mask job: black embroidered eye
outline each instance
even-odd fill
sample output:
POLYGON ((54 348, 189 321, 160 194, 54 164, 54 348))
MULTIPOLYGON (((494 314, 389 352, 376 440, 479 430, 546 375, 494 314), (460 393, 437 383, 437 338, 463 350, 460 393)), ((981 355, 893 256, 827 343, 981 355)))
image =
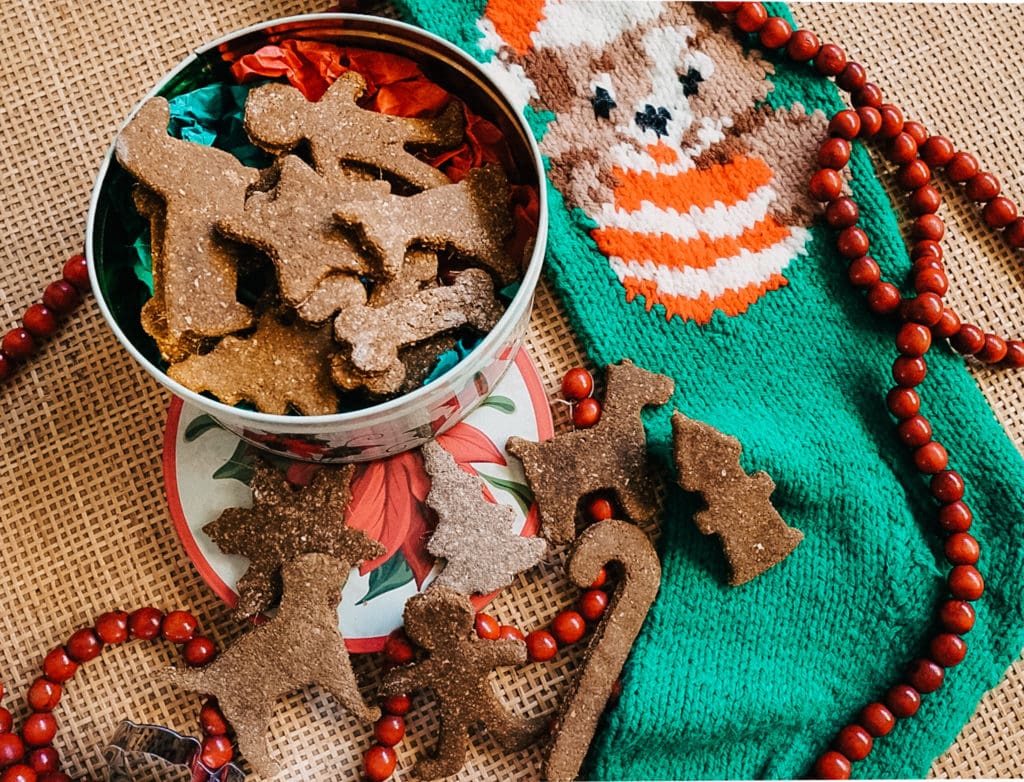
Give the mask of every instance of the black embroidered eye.
POLYGON ((695 67, 690 67, 686 74, 679 75, 679 80, 683 87, 683 92, 686 98, 697 94, 699 90, 699 85, 704 79, 701 73, 695 67))
POLYGON ((671 115, 666 108, 660 107, 656 108, 650 104, 646 104, 643 112, 638 111, 635 115, 635 120, 638 126, 643 130, 653 130, 657 136, 668 135, 667 122, 672 119, 671 115))
POLYGON ((591 100, 595 116, 595 118, 600 118, 609 119, 611 109, 615 108, 617 104, 607 89, 596 85, 594 95, 591 100))

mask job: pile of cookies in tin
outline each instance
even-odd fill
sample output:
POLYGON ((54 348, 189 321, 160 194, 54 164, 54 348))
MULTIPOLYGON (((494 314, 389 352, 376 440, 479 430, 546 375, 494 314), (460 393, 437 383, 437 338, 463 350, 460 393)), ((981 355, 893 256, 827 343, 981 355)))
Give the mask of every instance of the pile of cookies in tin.
POLYGON ((337 413, 342 399, 378 400, 416 389, 460 338, 489 332, 505 310, 497 291, 521 278, 521 263, 506 250, 512 222, 507 174, 494 163, 472 169, 457 184, 425 161, 426 156, 459 145, 465 132, 462 107, 453 100, 437 118, 408 118, 362 109, 357 102, 367 86, 359 74, 350 70, 339 77, 318 102, 310 102, 293 86, 270 82, 250 91, 245 107, 244 129, 253 144, 277 156, 267 169, 248 168, 226 151, 174 138, 168 133, 169 107, 163 97, 147 100, 120 134, 115 147, 118 162, 138 183, 132 195, 136 208, 150 223, 153 294, 140 313, 143 328, 155 341, 173 379, 196 392, 210 392, 225 404, 249 403, 263 413, 317 415, 337 413))

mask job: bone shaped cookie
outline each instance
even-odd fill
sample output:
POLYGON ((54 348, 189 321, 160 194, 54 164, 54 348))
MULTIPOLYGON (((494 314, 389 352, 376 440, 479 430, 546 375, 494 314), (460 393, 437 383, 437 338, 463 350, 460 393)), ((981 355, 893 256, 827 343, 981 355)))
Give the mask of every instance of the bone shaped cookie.
POLYGON ((245 109, 244 126, 253 142, 272 152, 292 151, 303 139, 308 142, 313 162, 317 170, 325 176, 333 176, 344 163, 358 163, 375 170, 382 169, 421 189, 444 185, 449 181, 444 174, 408 152, 406 146, 449 148, 462 139, 462 112, 453 101, 437 119, 404 118, 362 109, 356 102, 366 89, 364 78, 351 70, 339 76, 317 103, 309 102, 296 87, 272 82, 249 93, 245 109))

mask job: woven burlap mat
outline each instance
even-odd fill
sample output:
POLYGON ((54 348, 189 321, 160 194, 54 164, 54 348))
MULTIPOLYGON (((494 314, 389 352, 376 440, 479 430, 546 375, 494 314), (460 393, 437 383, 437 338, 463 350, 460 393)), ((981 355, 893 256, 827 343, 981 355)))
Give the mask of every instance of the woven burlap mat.
MULTIPOLYGON (((122 351, 90 299, 19 375, 0 390, 0 673, 18 722, 24 714, 23 696, 47 651, 101 611, 150 603, 166 609, 189 607, 220 645, 232 641, 242 630, 198 576, 172 530, 163 491, 162 440, 168 396, 122 351)), ((91 181, 118 124, 155 81, 196 45, 259 20, 320 9, 321 3, 280 0, 209 3, 192 0, 83 0, 5 0, 0 6, 4 50, 0 80, 0 135, 6 148, 0 169, 0 331, 9 327, 59 272, 60 261, 81 248, 91 181)), ((951 135, 1001 177, 1009 195, 1022 202, 1021 98, 1015 88, 1024 37, 1017 10, 1004 5, 796 5, 796 18, 854 53, 907 113, 951 135)), ((72 680, 56 713, 61 728, 56 742, 72 774, 100 774, 100 747, 123 717, 196 732, 198 701, 171 689, 157 675, 178 653, 159 644, 135 643, 108 651, 72 680)), ((283 779, 356 779, 371 734, 314 687, 281 701, 271 727, 273 753, 282 759, 283 779)), ((1023 323, 1024 271, 999 240, 990 236, 964 202, 956 199, 949 263, 957 308, 999 331, 1018 333, 1023 323)), ((957 741, 932 767, 937 776, 1018 776, 1024 773, 1019 747, 1024 721, 1024 663, 1018 663, 983 701, 957 741)), ((501 619, 530 629, 548 620, 574 597, 561 579, 557 554, 540 571, 520 580, 492 606, 501 619)), ((578 348, 548 287, 541 285, 528 341, 549 392, 566 368, 579 362, 578 348)), ((501 680, 502 689, 533 714, 550 713, 574 662, 572 653, 501 680)), ((479 735, 461 779, 530 779, 538 777, 538 754, 504 755, 479 735)), ((977 377, 1018 446, 1024 443, 1024 385, 1020 374, 979 371, 977 377)), ((420 706, 399 752, 400 780, 438 727, 420 706)), ((381 659, 368 654, 357 661, 357 674, 371 693, 381 659)))

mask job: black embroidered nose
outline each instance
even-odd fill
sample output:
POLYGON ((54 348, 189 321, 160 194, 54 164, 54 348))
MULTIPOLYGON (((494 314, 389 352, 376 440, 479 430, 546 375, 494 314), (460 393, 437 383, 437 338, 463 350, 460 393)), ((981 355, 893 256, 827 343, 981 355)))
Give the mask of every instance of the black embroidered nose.
POLYGON ((702 75, 696 68, 690 67, 686 74, 679 75, 679 80, 683 87, 683 92, 686 98, 697 94, 699 90, 699 84, 704 80, 702 75))
POLYGON ((604 87, 596 86, 595 93, 591 100, 595 116, 595 118, 599 118, 610 119, 610 109, 616 108, 617 104, 608 91, 604 87))
POLYGON ((658 107, 656 110, 651 104, 646 104, 643 112, 636 112, 635 121, 642 130, 653 130, 657 136, 668 135, 667 126, 667 122, 672 118, 670 113, 663 107, 658 107))

